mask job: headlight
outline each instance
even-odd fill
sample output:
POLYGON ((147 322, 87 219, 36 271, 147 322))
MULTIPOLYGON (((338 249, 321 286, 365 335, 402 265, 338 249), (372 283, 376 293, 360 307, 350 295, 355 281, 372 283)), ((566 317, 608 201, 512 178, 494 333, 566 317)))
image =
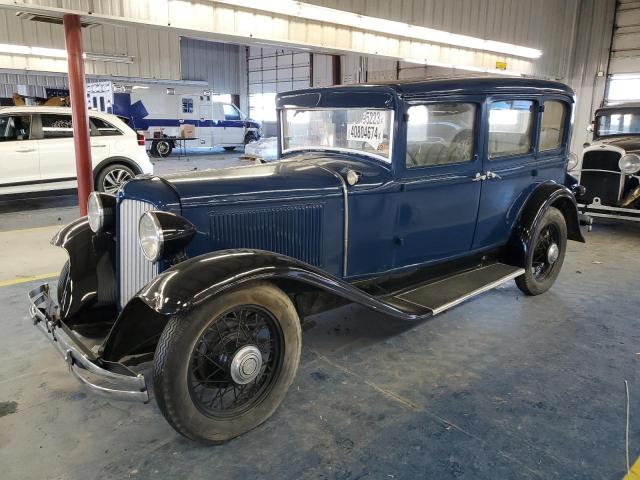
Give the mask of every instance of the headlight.
POLYGON ((152 262, 158 261, 161 257, 171 257, 181 252, 191 240, 196 232, 195 226, 182 217, 169 212, 155 211, 149 211, 141 216, 138 226, 139 243, 144 255, 152 262))
POLYGON ((112 195, 96 192, 92 192, 89 196, 87 204, 87 214, 90 228, 95 234, 106 228, 111 227, 114 223, 115 197, 112 195))
POLYGON ((139 243, 144 255, 151 261, 154 262, 161 258, 163 247, 163 233, 159 223, 153 212, 147 212, 142 215, 139 221, 138 227, 139 243))
POLYGON ((578 166, 579 160, 578 156, 573 152, 572 151, 569 155, 567 167, 567 171, 572 171, 578 166))
POLYGON ((623 155, 619 161, 619 168, 623 173, 628 174, 634 174, 640 171, 640 156, 636 154, 627 154, 623 155))

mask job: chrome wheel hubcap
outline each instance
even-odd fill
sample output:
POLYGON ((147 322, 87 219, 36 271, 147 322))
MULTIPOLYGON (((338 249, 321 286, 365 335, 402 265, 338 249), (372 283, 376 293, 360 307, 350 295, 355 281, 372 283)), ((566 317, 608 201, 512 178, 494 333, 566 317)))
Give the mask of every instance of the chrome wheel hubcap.
POLYGON ((237 384, 243 385, 251 382, 259 375, 262 365, 262 356, 260 351, 255 345, 246 345, 238 350, 234 355, 231 362, 230 369, 232 380, 237 384))
POLYGON ((549 264, 552 264, 558 259, 559 255, 559 248, 557 244, 556 243, 552 243, 548 248, 547 253, 547 260, 549 264))

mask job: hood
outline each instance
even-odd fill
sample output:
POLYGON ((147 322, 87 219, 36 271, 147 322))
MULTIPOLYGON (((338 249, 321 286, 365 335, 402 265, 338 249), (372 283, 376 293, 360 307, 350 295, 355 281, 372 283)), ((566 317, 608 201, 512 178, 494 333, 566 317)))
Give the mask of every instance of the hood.
POLYGON ((275 200, 284 200, 292 198, 306 198, 342 195, 342 182, 332 170, 322 165, 319 158, 308 156, 276 163, 179 173, 165 175, 161 178, 176 191, 183 206, 211 203, 275 200))
POLYGON ((640 136, 621 136, 619 137, 605 138, 601 138, 593 142, 590 146, 593 147, 600 145, 604 145, 613 146, 623 149, 627 153, 640 151, 640 136))

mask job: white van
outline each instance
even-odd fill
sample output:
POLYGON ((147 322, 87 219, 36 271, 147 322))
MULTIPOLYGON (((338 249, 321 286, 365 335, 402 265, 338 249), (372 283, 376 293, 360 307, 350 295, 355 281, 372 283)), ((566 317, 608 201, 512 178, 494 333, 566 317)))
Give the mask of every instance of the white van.
MULTIPOLYGON (((71 109, 63 107, 21 106, 0 108, 0 196, 12 194, 35 193, 52 190, 77 189, 77 180, 71 109)), ((138 134, 116 116, 100 112, 90 112, 90 138, 93 169, 94 189, 114 194, 122 183, 138 174, 153 172, 153 167, 146 152, 144 137, 138 134)))
POLYGON ((231 150, 260 139, 262 135, 261 123, 249 118, 231 103, 216 101, 209 91, 194 92, 186 87, 178 88, 159 85, 141 85, 125 86, 104 82, 88 83, 88 98, 90 108, 108 112, 129 119, 129 125, 146 137, 152 155, 163 157, 170 154, 176 143, 171 137, 186 137, 191 139, 184 142, 186 147, 221 147, 231 150))

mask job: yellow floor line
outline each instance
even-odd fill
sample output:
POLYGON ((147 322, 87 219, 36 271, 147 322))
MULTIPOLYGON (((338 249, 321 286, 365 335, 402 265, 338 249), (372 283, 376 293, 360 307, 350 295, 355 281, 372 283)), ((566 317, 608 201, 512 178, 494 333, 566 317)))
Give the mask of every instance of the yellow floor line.
POLYGON ((59 273, 55 272, 37 275, 23 277, 6 280, 0 280, 0 288, 34 281, 57 277, 59 273))
POLYGON ((624 476, 623 480, 640 480, 640 456, 635 462, 630 469, 630 471, 624 476))
POLYGON ((62 223, 58 224, 50 225, 46 226, 34 227, 21 229, 5 230, 0 230, 0 233, 8 233, 25 232, 36 231, 50 229, 57 227, 60 229, 66 225, 62 223))

